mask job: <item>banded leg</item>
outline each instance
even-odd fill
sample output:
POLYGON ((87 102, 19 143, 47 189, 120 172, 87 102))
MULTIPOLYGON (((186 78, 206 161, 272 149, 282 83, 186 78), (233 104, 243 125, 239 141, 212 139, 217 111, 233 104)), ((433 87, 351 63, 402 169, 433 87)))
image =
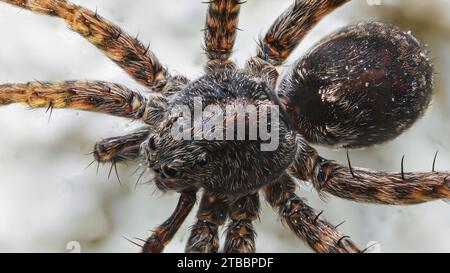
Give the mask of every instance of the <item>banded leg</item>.
POLYGON ((231 220, 227 228, 227 235, 225 243, 224 252, 229 253, 255 253, 255 240, 256 234, 252 222, 258 218, 260 205, 259 195, 256 193, 241 198, 232 203, 230 207, 229 217, 231 220))
POLYGON ((97 81, 93 82, 83 82, 69 81, 67 82, 48 83, 34 82, 23 84, 8 84, 0 85, 0 106, 15 103, 22 103, 34 108, 65 108, 109 114, 115 116, 133 119, 139 119, 143 116, 146 105, 146 100, 140 94, 120 85, 97 81))
POLYGON ((168 72, 149 49, 143 46, 139 41, 123 31, 118 27, 104 19, 95 12, 89 10, 67 1, 63 0, 0 0, 2 1, 35 12, 58 17, 64 19, 71 29, 83 36, 98 48, 136 80, 147 87, 154 88, 157 92, 161 86, 163 86, 168 76, 168 72))
POLYGON ((208 71, 212 71, 221 68, 234 68, 234 64, 229 59, 232 53, 238 27, 238 19, 240 10, 241 0, 210 0, 208 8, 204 33, 205 48, 206 54, 209 60, 205 68, 208 71))
POLYGON ((94 156, 97 161, 101 163, 105 163, 110 162, 115 163, 122 162, 128 160, 134 160, 138 158, 140 154, 140 147, 143 142, 148 139, 150 135, 150 131, 145 129, 134 133, 123 136, 108 138, 96 143, 94 150, 94 156))
POLYGON ((161 253, 166 245, 171 241, 178 230, 183 223, 186 218, 189 214, 195 204, 196 200, 196 190, 186 190, 181 193, 177 206, 175 210, 171 216, 161 225, 155 230, 151 236, 146 242, 142 250, 143 253, 161 253))
POLYGON ((268 186, 264 189, 266 198, 270 205, 278 209, 279 213, 284 221, 297 236, 303 240, 315 251, 321 253, 352 253, 361 252, 358 248, 348 237, 342 234, 331 224, 319 218, 320 216, 315 213, 313 209, 309 206, 295 194, 295 185, 290 176, 285 174, 274 183, 268 186))
POLYGON ((279 16, 271 26, 263 38, 260 42, 257 54, 257 57, 268 62, 274 66, 280 66, 297 46, 308 32, 326 15, 349 0, 297 0, 280 16, 279 16))
POLYGON ((183 76, 179 75, 173 75, 175 76, 170 76, 165 83, 165 85, 160 88, 160 93, 162 93, 166 96, 169 96, 178 92, 182 90, 190 81, 189 79, 183 76))
POLYGON ((392 205, 411 205, 439 199, 446 199, 450 198, 450 172, 411 172, 391 173, 381 172, 358 168, 353 168, 349 160, 348 166, 344 166, 325 159, 319 156, 316 150, 310 146, 300 137, 298 137, 298 149, 295 161, 289 168, 290 174, 302 180, 311 182, 318 191, 323 191, 342 198, 359 202, 385 204, 392 205))
POLYGON ((192 228, 191 233, 186 246, 185 252, 190 253, 214 253, 218 252, 219 246, 218 228, 224 224, 227 216, 228 206, 224 198, 211 195, 207 193, 204 193, 202 198, 197 216, 198 220, 192 228))

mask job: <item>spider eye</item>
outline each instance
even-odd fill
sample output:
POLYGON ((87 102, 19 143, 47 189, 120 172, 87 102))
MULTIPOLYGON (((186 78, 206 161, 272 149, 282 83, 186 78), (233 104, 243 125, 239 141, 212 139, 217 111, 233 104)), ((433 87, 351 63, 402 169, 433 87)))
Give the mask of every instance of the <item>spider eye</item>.
POLYGON ((170 178, 175 177, 178 173, 179 172, 175 169, 167 166, 164 166, 162 169, 162 171, 164 175, 166 178, 170 178))
POLYGON ((150 150, 151 151, 155 151, 157 149, 154 136, 153 136, 149 139, 148 144, 148 146, 150 150))
POLYGON ((201 156, 198 160, 197 162, 199 166, 206 166, 209 162, 210 161, 209 156, 205 154, 206 155, 201 156))

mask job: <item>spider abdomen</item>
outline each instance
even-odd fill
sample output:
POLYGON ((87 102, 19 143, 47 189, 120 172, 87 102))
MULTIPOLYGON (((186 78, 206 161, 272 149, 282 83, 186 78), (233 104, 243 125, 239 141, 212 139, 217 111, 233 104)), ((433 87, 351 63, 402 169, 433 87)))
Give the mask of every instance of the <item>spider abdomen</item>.
POLYGON ((351 148, 370 146, 393 139, 410 127, 425 111, 431 100, 433 80, 432 68, 426 51, 412 35, 388 24, 375 22, 367 22, 347 27, 329 36, 321 42, 296 64, 294 70, 282 81, 280 95, 296 123, 299 130, 309 142, 351 148))

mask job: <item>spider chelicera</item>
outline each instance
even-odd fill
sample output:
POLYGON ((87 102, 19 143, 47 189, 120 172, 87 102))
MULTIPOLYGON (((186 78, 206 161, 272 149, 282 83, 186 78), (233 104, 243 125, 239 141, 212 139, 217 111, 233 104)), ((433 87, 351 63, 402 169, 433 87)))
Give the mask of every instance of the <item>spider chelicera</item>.
MULTIPOLYGON (((275 21, 259 41, 256 54, 248 60, 244 68, 239 68, 230 60, 238 26, 238 17, 242 3, 238 0, 209 0, 204 37, 204 47, 208 60, 205 66, 205 75, 192 81, 183 76, 171 74, 147 47, 94 12, 64 0, 1 0, 22 8, 64 19, 69 26, 97 47, 138 82, 159 95, 148 98, 122 85, 97 81, 36 82, 0 85, 0 105, 22 103, 34 108, 65 108, 97 112, 141 121, 145 126, 132 134, 107 139, 95 144, 94 155, 98 162, 115 164, 126 161, 138 161, 145 167, 155 172, 155 184, 160 191, 180 193, 179 202, 173 214, 142 245, 142 252, 161 252, 177 231, 196 203, 197 192, 203 190, 198 212, 186 248, 186 252, 217 252, 219 248, 218 228, 228 222, 224 252, 255 252, 255 234, 252 222, 259 216, 259 193, 263 193, 268 203, 279 211, 281 217, 293 232, 317 252, 359 252, 363 250, 323 219, 296 194, 296 180, 310 183, 320 192, 359 202, 395 205, 409 205, 450 197, 450 172, 413 172, 387 173, 352 167, 350 160, 344 165, 322 158, 310 144, 355 148, 367 147, 393 139, 410 127, 423 115, 431 100, 433 81, 433 70, 426 51, 414 37, 394 26, 379 22, 365 22, 346 27, 325 38, 296 63, 291 71, 279 79, 278 70, 312 27, 322 18, 348 0, 297 0, 275 21), (175 139, 172 128, 181 118, 172 113, 175 108, 185 106, 192 112, 196 98, 201 98, 203 106, 255 106, 258 125, 266 115, 262 114, 262 106, 277 106, 280 118, 265 124, 272 129, 276 128, 277 148, 272 150, 261 150, 261 144, 267 141, 257 134, 256 139, 231 140, 175 139)), ((231 130, 223 119, 214 131, 231 130)), ((247 112, 241 122, 247 126, 252 123, 247 112)), ((225 117, 233 121, 238 120, 237 114, 225 117)), ((194 127, 188 127, 188 134, 196 134, 194 127)))

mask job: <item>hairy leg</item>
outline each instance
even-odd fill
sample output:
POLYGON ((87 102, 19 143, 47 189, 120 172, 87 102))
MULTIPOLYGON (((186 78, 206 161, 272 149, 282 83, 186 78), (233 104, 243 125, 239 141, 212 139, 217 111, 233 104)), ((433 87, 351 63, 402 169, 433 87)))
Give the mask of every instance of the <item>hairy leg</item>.
POLYGON ((142 118, 146 105, 146 99, 139 94, 120 85, 97 81, 93 82, 83 82, 70 81, 66 82, 47 83, 34 82, 23 84, 8 84, 0 85, 0 106, 15 103, 22 103, 34 108, 65 108, 103 113, 115 116, 136 119, 142 118))
POLYGON ((320 219, 320 215, 318 215, 302 200, 295 194, 295 185, 290 176, 286 174, 281 177, 274 183, 265 188, 266 199, 273 207, 278 209, 280 215, 293 232, 304 241, 315 251, 321 253, 348 253, 361 252, 358 248, 350 239, 339 232, 336 227, 325 221, 320 219))
POLYGON ((257 219, 259 212, 260 205, 259 198, 259 194, 255 193, 238 199, 231 204, 229 213, 229 217, 231 220, 227 228, 227 235, 225 243, 224 252, 229 253, 255 253, 255 240, 256 234, 252 222, 257 219))
POLYGON ((173 75, 175 76, 170 76, 165 83, 160 89, 160 93, 162 93, 166 96, 169 96, 178 92, 182 90, 190 81, 189 79, 183 76, 179 75, 173 75))
POLYGON ((138 158, 140 154, 140 147, 143 142, 149 138, 151 131, 144 129, 133 133, 123 136, 108 138, 96 143, 94 150, 94 156, 97 161, 101 163, 106 163, 110 162, 115 163, 122 162, 128 160, 134 160, 138 158))
POLYGON ((347 167, 325 159, 320 156, 317 151, 307 144, 302 137, 298 136, 297 140, 298 145, 296 158, 294 163, 290 166, 289 171, 291 175, 305 181, 310 181, 318 191, 323 191, 339 197, 360 202, 394 205, 411 205, 439 199, 446 199, 450 198, 450 172, 410 172, 390 173, 374 171, 360 168, 352 168, 350 161, 347 167))
POLYGON ((118 27, 104 19, 95 12, 89 10, 67 1, 63 0, 0 0, 2 1, 26 9, 39 13, 59 17, 65 20, 72 30, 77 32, 106 54, 106 55, 123 69, 131 76, 140 83, 157 91, 163 86, 168 76, 167 71, 149 49, 143 46, 139 41, 123 31, 118 27))
POLYGON ((228 207, 225 198, 204 193, 202 198, 197 216, 198 221, 193 225, 186 247, 186 253, 216 253, 219 249, 219 240, 218 231, 219 227, 225 223, 227 215, 228 207))
POLYGON ((197 190, 186 190, 181 193, 177 206, 175 210, 171 216, 161 225, 155 230, 151 236, 146 242, 142 250, 143 253, 161 253, 166 245, 171 241, 178 230, 183 223, 186 218, 189 214, 195 204, 196 200, 196 194, 197 190))
POLYGON ((349 0, 296 0, 283 14, 279 16, 269 29, 263 38, 259 42, 257 55, 249 59, 245 67, 249 72, 260 75, 274 88, 279 77, 276 67, 282 65, 303 38, 314 26, 318 22, 326 15, 349 0))
POLYGON ((234 68, 234 64, 229 59, 232 53, 238 27, 238 19, 240 10, 241 0, 211 0, 207 3, 209 4, 204 32, 204 37, 206 54, 209 60, 206 66, 206 70, 209 71, 225 67, 230 68, 234 68))
POLYGON ((265 82, 275 90, 278 78, 279 78, 279 73, 276 68, 276 67, 271 64, 268 62, 258 57, 251 57, 247 62, 245 68, 247 72, 251 73, 260 77, 265 80, 265 82))
POLYGON ((295 2, 280 16, 276 19, 260 42, 257 54, 259 58, 266 61, 275 66, 280 66, 297 46, 308 32, 326 15, 349 0, 295 0, 295 2))

